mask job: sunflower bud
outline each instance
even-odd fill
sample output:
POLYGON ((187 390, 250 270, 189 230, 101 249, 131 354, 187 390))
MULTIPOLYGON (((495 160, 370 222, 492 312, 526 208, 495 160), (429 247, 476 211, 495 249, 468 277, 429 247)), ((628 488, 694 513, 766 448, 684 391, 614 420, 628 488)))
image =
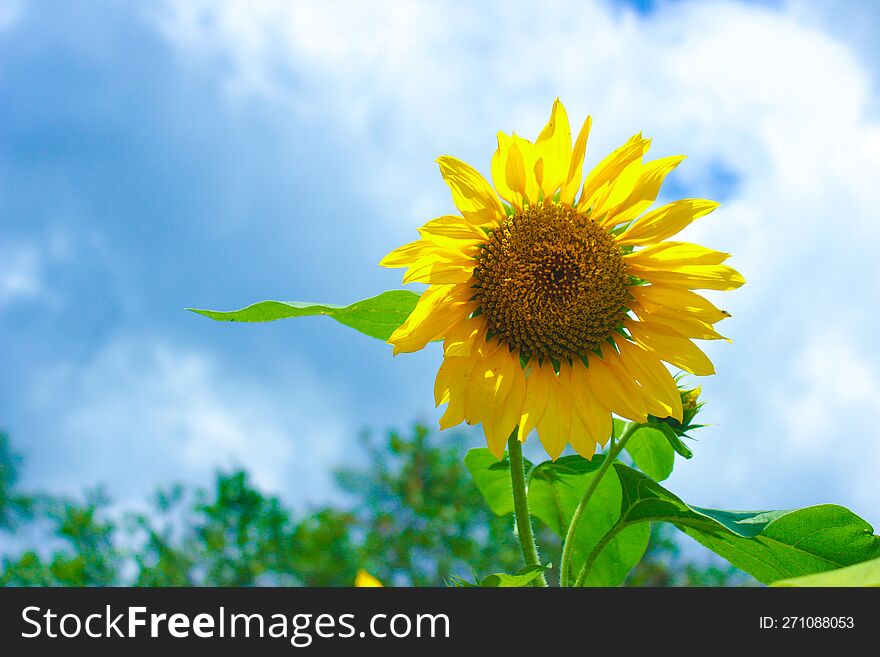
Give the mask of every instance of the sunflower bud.
POLYGON ((693 420, 703 405, 703 402, 698 401, 701 393, 701 387, 699 386, 693 389, 680 391, 682 401, 683 413, 683 420, 681 424, 684 428, 684 432, 690 429, 698 428, 704 425, 692 425, 693 420))
POLYGON ((681 422, 672 417, 659 418, 648 415, 648 422, 657 425, 663 432, 676 452, 686 458, 691 458, 693 453, 680 439, 684 437, 689 437, 688 432, 706 425, 694 424, 693 421, 704 404, 699 399, 701 391, 701 386, 689 390, 679 389, 682 403, 683 415, 681 422))

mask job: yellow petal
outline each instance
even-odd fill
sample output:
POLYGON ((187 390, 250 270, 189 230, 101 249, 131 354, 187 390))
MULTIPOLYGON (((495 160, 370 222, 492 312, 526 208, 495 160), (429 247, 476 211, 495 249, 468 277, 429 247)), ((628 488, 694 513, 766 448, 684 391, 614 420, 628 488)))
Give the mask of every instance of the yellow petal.
POLYGON ((456 216, 440 217, 427 223, 418 229, 423 241, 433 244, 442 249, 441 253, 453 253, 462 258, 473 259, 479 255, 481 246, 486 243, 488 237, 481 229, 467 222, 464 217, 456 216))
POLYGON ((422 240, 417 240, 399 247, 388 254, 379 262, 380 266, 390 268, 407 267, 421 258, 425 254, 433 252, 436 246, 422 240))
POLYGON ((403 278, 403 283, 418 282, 437 285, 463 283, 471 278, 476 263, 473 259, 467 260, 448 261, 436 257, 431 258, 423 258, 408 268, 403 278))
POLYGON ((719 204, 713 201, 702 199, 683 199, 662 206, 644 215, 637 220, 618 237, 617 241, 623 245, 637 245, 658 242, 676 234, 696 219, 708 214, 717 208, 719 204))
POLYGON ((505 168, 505 178, 507 186, 515 193, 518 207, 522 207, 523 200, 527 199, 526 184, 526 173, 523 155, 517 143, 511 142, 509 146, 505 168))
POLYGON ((434 389, 435 407, 439 407, 442 403, 448 403, 451 397, 451 382, 455 365, 461 362, 464 359, 459 359, 445 358, 441 364, 435 377, 434 389))
POLYGON ((542 366, 531 365, 526 373, 526 394, 522 412, 519 422, 519 440, 524 443, 532 429, 536 427, 541 420, 546 409, 550 392, 549 382, 549 376, 554 376, 550 365, 546 363, 542 366))
POLYGON ((467 386, 467 393, 465 399, 465 419, 468 424, 474 425, 480 422, 491 407, 496 388, 498 384, 498 376, 501 366, 496 356, 501 344, 497 341, 482 345, 479 352, 470 357, 475 361, 467 386))
POLYGON ((710 360, 690 339, 682 337, 676 332, 666 327, 653 323, 632 321, 625 324, 635 340, 662 360, 696 375, 710 375, 715 373, 714 367, 710 360))
POLYGON ((587 382, 594 395, 603 406, 618 415, 639 422, 647 421, 647 411, 636 383, 624 371, 620 371, 620 365, 616 362, 618 354, 614 353, 604 359, 590 355, 588 361, 587 382))
POLYGON ((610 220, 609 213, 606 209, 615 205, 610 199, 617 189, 631 191, 637 177, 645 165, 638 159, 631 162, 621 171, 617 177, 610 179, 597 188, 590 201, 589 208, 592 217, 603 225, 610 220))
POLYGON ((443 430, 456 426, 465 421, 464 416, 464 394, 460 393, 450 399, 449 403, 446 410, 439 420, 439 427, 443 430))
POLYGON ((485 242, 488 238, 483 231, 466 221, 461 216, 453 215, 444 215, 428 222, 418 229, 420 234, 424 237, 429 236, 435 239, 439 237, 467 243, 472 241, 485 242))
POLYGON ((549 388, 547 405, 544 413, 537 427, 538 435, 541 442, 551 459, 555 461, 562 453, 570 435, 572 418, 572 409, 571 390, 563 385, 552 371, 548 376, 549 388))
POLYGON ((651 407, 656 403, 661 407, 655 410, 649 408, 649 412, 658 417, 670 416, 682 421, 682 408, 681 397, 674 379, 666 367, 657 356, 648 351, 643 347, 620 336, 616 336, 615 340, 619 350, 619 355, 621 362, 631 375, 637 379, 644 389, 646 404, 651 400, 651 407))
POLYGON ((510 146, 512 142, 511 137, 503 132, 499 132, 497 136, 497 148, 493 155, 491 162, 491 173, 494 185, 498 195, 512 205, 517 209, 522 209, 522 194, 514 191, 507 183, 507 171, 510 146))
POLYGON ((696 318, 660 308, 649 311, 639 304, 634 303, 631 308, 641 320, 662 325, 671 328, 683 337, 708 340, 727 339, 713 329, 711 325, 696 318))
POLYGON ((583 405, 581 399, 575 392, 574 387, 575 376, 573 367, 567 363, 563 363, 560 370, 559 379, 563 387, 570 392, 571 404, 571 426, 568 436, 568 441, 579 454, 588 459, 592 459, 598 440, 597 429, 601 426, 594 414, 596 408, 595 404, 588 408, 583 405))
POLYGON ((608 155, 587 175, 581 196, 577 206, 578 211, 585 211, 592 207, 595 195, 599 190, 613 182, 628 165, 635 161, 639 161, 650 146, 650 140, 643 138, 640 133, 630 138, 625 144, 608 155))
POLYGON ((435 219, 419 229, 422 239, 404 245, 387 254, 380 262, 380 266, 392 268, 397 267, 413 267, 425 265, 427 260, 434 261, 458 262, 464 265, 474 263, 474 258, 478 255, 481 244, 486 242, 487 237, 481 230, 469 224, 461 217, 448 217, 435 219))
POLYGON ((525 375, 518 361, 518 357, 514 355, 514 360, 512 364, 512 370, 510 374, 512 378, 512 384, 498 418, 501 433, 505 433, 509 436, 517 426, 521 418, 526 397, 526 380, 525 375))
POLYGON ((550 119, 538 137, 535 144, 538 157, 543 162, 541 176, 540 186, 545 199, 552 199, 556 191, 566 181, 571 160, 572 149, 571 138, 571 130, 567 112, 557 97, 553 104, 550 119))
POLYGON ((464 421, 464 407, 469 379, 475 360, 467 358, 449 358, 444 360, 439 370, 435 384, 435 401, 439 404, 448 402, 447 408, 439 422, 441 429, 446 429, 459 424, 464 421))
POLYGON ((692 291, 680 288, 655 285, 644 285, 640 286, 630 286, 629 291, 633 298, 650 310, 658 308, 665 308, 675 312, 685 313, 710 324, 713 324, 731 316, 728 312, 719 309, 702 296, 692 291))
POLYGON ((480 225, 492 224, 504 218, 505 214, 500 202, 489 185, 479 172, 469 165, 455 158, 448 156, 441 156, 437 161, 440 167, 442 177, 451 189, 454 203, 464 218, 473 224, 480 225))
POLYGON ((528 201, 531 204, 536 204, 541 198, 542 192, 540 183, 543 177, 544 164, 536 147, 532 142, 519 136, 514 133, 512 136, 513 143, 517 148, 522 156, 525 174, 525 194, 524 201, 528 201))
POLYGON ((571 431, 569 437, 569 442, 578 454, 590 461, 595 452, 597 442, 586 424, 580 409, 572 407, 572 420, 571 431))
POLYGON ((444 357, 449 358, 454 357, 461 358, 470 356, 476 341, 485 338, 486 328, 485 319, 481 316, 465 318, 451 327, 446 334, 444 341, 444 357))
POLYGON ((525 378, 517 357, 510 354, 508 349, 502 347, 496 353, 499 366, 497 373, 493 399, 482 420, 484 431, 490 451, 498 458, 503 454, 507 440, 516 427, 520 417, 525 396, 525 378))
POLYGON ((593 211, 597 216, 607 215, 602 225, 615 225, 632 220, 651 205, 656 199, 665 177, 684 160, 684 156, 672 156, 654 160, 644 164, 637 161, 627 167, 615 181, 610 193, 603 203, 597 203, 593 211))
POLYGON ((636 262, 648 267, 659 268, 666 268, 675 266, 694 265, 707 265, 720 264, 730 257, 730 254, 710 249, 693 243, 665 241, 633 252, 625 256, 628 262, 636 262))
POLYGON ((560 196, 560 203, 569 206, 573 205, 576 194, 580 187, 583 175, 583 161, 585 154, 586 147, 592 123, 592 119, 589 115, 584 122, 576 140, 572 154, 567 177, 566 176, 560 196))
POLYGON ((476 310, 477 304, 469 300, 472 290, 468 283, 453 285, 438 285, 429 287, 422 295, 407 320, 391 334, 387 342, 395 346, 394 353, 418 351, 423 348, 428 342, 442 336, 450 327, 476 310))
MULTIPOLYGON (((590 386, 588 380, 589 375, 588 368, 578 360, 571 365, 571 385, 574 397, 575 411, 589 430, 589 439, 595 443, 606 444, 610 437, 612 429, 612 422, 611 411, 599 403, 590 386)), ((595 445, 591 446, 584 444, 584 451, 595 450, 595 445)), ((580 454, 585 455, 573 441, 573 446, 580 454)))
POLYGON ((645 267, 639 263, 629 261, 626 268, 631 273, 651 283, 667 286, 676 286, 688 289, 710 289, 722 291, 736 289, 746 282, 738 271, 726 265, 700 265, 678 266, 674 268, 666 269, 645 267))

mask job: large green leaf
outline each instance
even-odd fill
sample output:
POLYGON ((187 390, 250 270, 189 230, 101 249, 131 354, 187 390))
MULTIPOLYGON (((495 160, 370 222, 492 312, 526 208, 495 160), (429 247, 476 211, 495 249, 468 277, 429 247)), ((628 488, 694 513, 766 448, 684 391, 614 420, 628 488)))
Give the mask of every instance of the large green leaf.
POLYGON ((486 448, 476 448, 468 451, 464 459, 465 465, 471 474, 478 489, 494 513, 501 516, 513 513, 514 506, 510 476, 509 462, 507 458, 500 461, 486 448))
POLYGON ((598 454, 591 461, 576 455, 562 457, 555 461, 546 461, 537 465, 531 473, 528 495, 531 513, 543 522, 558 535, 565 536, 571 518, 594 474, 601 467, 606 455, 598 454))
MULTIPOLYGON (((578 456, 569 456, 539 464, 532 472, 529 489, 530 512, 560 536, 565 537, 572 517, 586 490, 604 461, 606 455, 596 455, 591 461, 578 456)), ((620 483, 615 476, 605 476, 599 483, 592 495, 572 540, 571 557, 572 576, 576 576, 586 557, 604 536, 618 524, 622 505, 622 491, 620 483)), ((635 524, 616 533, 597 557, 588 577, 584 583, 589 586, 617 586, 644 555, 650 535, 650 527, 646 524, 635 524)))
POLYGON ((636 466, 647 475, 656 481, 664 481, 672 472, 674 465, 675 452, 672 445, 663 431, 659 428, 651 426, 641 426, 633 432, 626 443, 625 448, 632 458, 636 466))
MULTIPOLYGON (((828 571, 880 557, 880 537, 875 536, 870 525, 847 509, 833 505, 821 505, 793 511, 769 511, 739 512, 707 509, 689 505, 644 474, 616 461, 595 489, 572 541, 572 581, 585 562, 590 561, 584 585, 611 586, 619 584, 643 555, 648 542, 651 522, 670 522, 708 548, 766 584, 782 579, 828 571)), ((560 536, 564 536, 574 512, 604 461, 605 455, 598 455, 591 461, 573 455, 534 467, 529 488, 529 500, 532 513, 560 536)), ((855 574, 860 577, 873 576, 873 572, 855 574)))
POLYGON ((267 322, 287 318, 321 315, 329 316, 341 323, 369 336, 383 340, 387 340, 396 328, 406 320, 418 301, 420 295, 406 290, 393 290, 344 306, 298 302, 263 301, 239 310, 224 312, 189 308, 188 310, 218 321, 243 322, 267 322))
POLYGON ((811 575, 776 581, 771 586, 778 587, 880 587, 880 558, 845 567, 811 575))
POLYGON ((622 505, 619 521, 612 533, 625 530, 632 525, 652 521, 671 522, 699 542, 760 581, 767 583, 782 579, 822 572, 880 557, 880 537, 874 535, 870 525, 847 509, 834 505, 821 505, 790 511, 731 512, 692 507, 646 476, 621 463, 614 463, 614 469, 622 489, 622 505))

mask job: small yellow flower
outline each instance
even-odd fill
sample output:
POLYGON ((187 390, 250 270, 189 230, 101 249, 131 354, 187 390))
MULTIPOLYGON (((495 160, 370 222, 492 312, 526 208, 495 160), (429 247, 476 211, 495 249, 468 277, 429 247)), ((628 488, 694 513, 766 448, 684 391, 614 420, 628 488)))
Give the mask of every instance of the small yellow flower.
POLYGON ((358 569, 354 583, 354 587, 383 587, 383 584, 375 577, 363 569, 358 569))
POLYGON ((396 249, 382 260, 382 266, 407 268, 402 281, 429 284, 409 318, 389 339, 396 353, 417 351, 433 340, 443 339, 443 360, 435 382, 435 403, 447 405, 440 427, 482 423, 489 449, 499 458, 514 428, 523 442, 534 428, 551 459, 559 457, 567 443, 588 459, 611 435, 612 413, 642 423, 649 415, 682 419, 682 402, 676 383, 662 361, 696 375, 714 374, 712 362, 691 340, 723 338, 712 326, 729 315, 692 290, 698 289, 731 290, 745 283, 740 273, 723 263, 730 255, 689 243, 666 240, 719 205, 704 199, 681 199, 646 212, 656 199, 665 176, 685 158, 678 156, 642 161, 651 141, 637 134, 605 158, 583 180, 582 165, 592 119, 587 118, 573 145, 567 112, 557 98, 549 122, 534 142, 501 132, 490 168, 495 191, 473 167, 446 155, 437 160, 460 215, 439 217, 419 228, 420 239, 396 249))

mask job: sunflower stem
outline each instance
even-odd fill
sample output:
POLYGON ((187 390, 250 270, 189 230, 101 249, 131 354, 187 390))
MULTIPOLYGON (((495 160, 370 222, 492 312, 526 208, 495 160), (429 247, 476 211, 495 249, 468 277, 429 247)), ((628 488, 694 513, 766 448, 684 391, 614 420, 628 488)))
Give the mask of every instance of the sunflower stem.
MULTIPOLYGON (((508 441, 508 448, 516 527, 519 541, 525 564, 527 566, 540 564, 529 512, 522 446, 518 438, 518 430, 515 428, 508 441)), ((541 574, 536 581, 538 586, 548 586, 545 576, 541 574)))
MULTIPOLYGON (((564 540, 560 569, 560 586, 570 586, 570 575, 573 539, 582 516, 601 480, 618 456, 633 433, 642 425, 634 422, 629 425, 619 441, 615 441, 614 436, 611 436, 608 449, 603 462, 596 474, 591 480, 580 502, 573 515, 564 540)), ((586 573, 582 571, 575 584, 580 586, 586 573)))

